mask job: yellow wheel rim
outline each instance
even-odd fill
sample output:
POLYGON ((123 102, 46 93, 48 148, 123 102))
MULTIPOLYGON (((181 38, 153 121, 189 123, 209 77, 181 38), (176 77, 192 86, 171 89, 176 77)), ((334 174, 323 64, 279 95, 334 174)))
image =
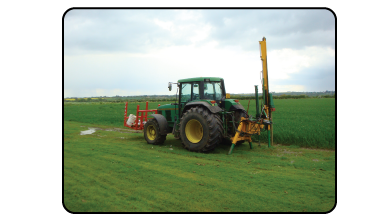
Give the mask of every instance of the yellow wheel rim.
POLYGON ((153 125, 149 125, 146 130, 147 136, 149 140, 155 140, 156 136, 156 131, 153 125))
POLYGON ((189 121, 188 121, 185 127, 185 133, 188 140, 192 143, 198 143, 203 137, 203 128, 200 122, 194 119, 193 119, 189 121))

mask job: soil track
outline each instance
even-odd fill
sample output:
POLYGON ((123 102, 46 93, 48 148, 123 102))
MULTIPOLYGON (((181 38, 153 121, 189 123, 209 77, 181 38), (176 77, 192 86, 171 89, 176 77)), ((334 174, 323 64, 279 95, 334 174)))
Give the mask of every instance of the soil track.
MULTIPOLYGON (((89 128, 97 130, 108 131, 113 131, 123 133, 143 133, 143 131, 141 130, 124 129, 122 128, 105 128, 91 127, 87 127, 89 128)), ((79 126, 82 127, 86 127, 84 126, 79 126)))

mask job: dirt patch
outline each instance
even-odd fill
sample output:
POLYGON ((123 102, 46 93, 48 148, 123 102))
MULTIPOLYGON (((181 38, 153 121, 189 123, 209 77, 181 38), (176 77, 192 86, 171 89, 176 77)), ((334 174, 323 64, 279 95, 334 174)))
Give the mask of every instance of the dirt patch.
POLYGON ((124 133, 143 133, 143 130, 136 130, 128 129, 116 128, 112 128, 114 129, 110 129, 108 130, 124 133))
POLYGON ((139 130, 124 129, 118 128, 105 128, 107 129, 92 127, 88 127, 88 130, 82 131, 81 130, 80 135, 86 135, 94 133, 96 130, 109 131, 113 131, 123 133, 143 133, 143 131, 139 130))
POLYGON ((143 133, 143 131, 141 130, 124 129, 118 128, 106 128, 108 129, 95 128, 98 130, 108 131, 112 131, 124 133, 143 133))

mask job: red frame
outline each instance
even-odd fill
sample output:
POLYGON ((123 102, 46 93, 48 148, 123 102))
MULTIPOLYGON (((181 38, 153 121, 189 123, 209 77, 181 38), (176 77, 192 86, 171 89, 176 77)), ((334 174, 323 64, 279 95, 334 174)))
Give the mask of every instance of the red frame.
MULTIPOLYGON (((148 117, 148 112, 151 112, 157 114, 157 109, 148 110, 148 102, 146 102, 146 106, 145 110, 139 110, 140 105, 137 105, 136 119, 134 124, 130 126, 126 123, 129 117, 127 115, 128 103, 127 101, 125 106, 124 121, 124 126, 135 130, 142 130, 144 129, 144 125, 143 122, 148 120, 147 115, 148 117)), ((158 104, 158 108, 160 105, 161 104, 158 104)))

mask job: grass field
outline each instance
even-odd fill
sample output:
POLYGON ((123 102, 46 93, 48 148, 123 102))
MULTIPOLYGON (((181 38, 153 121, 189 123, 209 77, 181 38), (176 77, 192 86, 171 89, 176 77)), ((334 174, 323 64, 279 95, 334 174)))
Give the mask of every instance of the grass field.
POLYGON ((247 143, 237 146, 232 155, 226 155, 229 146, 221 145, 212 153, 206 154, 189 152, 182 147, 180 141, 169 135, 164 145, 158 146, 146 144, 142 133, 134 133, 129 129, 122 127, 124 104, 97 105, 65 106, 64 137, 64 185, 63 189, 64 205, 70 212, 328 212, 335 206, 335 151, 324 149, 307 149, 296 146, 283 146, 279 145, 269 148, 264 144, 260 147, 256 144, 251 151, 247 143), (89 126, 101 128, 91 135, 80 135, 80 131, 87 130, 89 126))
MULTIPOLYGON (((276 108, 276 112, 273 112, 274 134, 274 144, 296 145, 301 147, 322 148, 335 149, 335 142, 336 138, 335 129, 335 99, 330 98, 328 99, 279 99, 274 101, 276 108)), ((78 122, 99 124, 119 127, 123 127, 123 119, 125 103, 66 103, 64 106, 64 120, 78 122)), ((254 116, 256 111, 255 100, 250 101, 249 114, 254 116)), ((129 103, 128 113, 136 114, 136 103, 129 103)), ((149 104, 149 109, 155 109, 159 103, 155 102, 149 104)), ((261 134, 260 140, 266 142, 267 140, 267 133, 261 134)), ((239 102, 247 109, 248 103, 247 99, 239 102)), ((140 103, 140 109, 145 109, 145 103, 140 103)))
MULTIPOLYGON (((274 147, 269 148, 264 142, 260 148, 256 142, 253 150, 249 149, 248 142, 236 147, 231 155, 226 155, 229 149, 228 145, 221 145, 211 153, 207 154, 189 152, 183 148, 180 142, 169 135, 164 145, 158 146, 146 144, 142 134, 123 127, 124 103, 64 103, 64 205, 70 212, 328 212, 335 206, 335 99, 307 99, 274 100, 277 111, 273 113, 274 131, 274 147), (90 127, 99 127, 95 133, 88 135, 80 135, 81 131, 86 130, 90 127), (312 149, 320 147, 326 149, 312 149)), ((130 103, 128 114, 135 113, 137 103, 130 103)), ((255 114, 255 103, 252 99, 249 111, 250 116, 255 114)), ((157 108, 158 103, 149 103, 149 109, 157 108)), ((240 101, 246 109, 249 101, 240 101)), ((266 133, 262 135, 261 141, 266 142, 266 133)), ((144 109, 144 102, 140 108, 144 109)))

